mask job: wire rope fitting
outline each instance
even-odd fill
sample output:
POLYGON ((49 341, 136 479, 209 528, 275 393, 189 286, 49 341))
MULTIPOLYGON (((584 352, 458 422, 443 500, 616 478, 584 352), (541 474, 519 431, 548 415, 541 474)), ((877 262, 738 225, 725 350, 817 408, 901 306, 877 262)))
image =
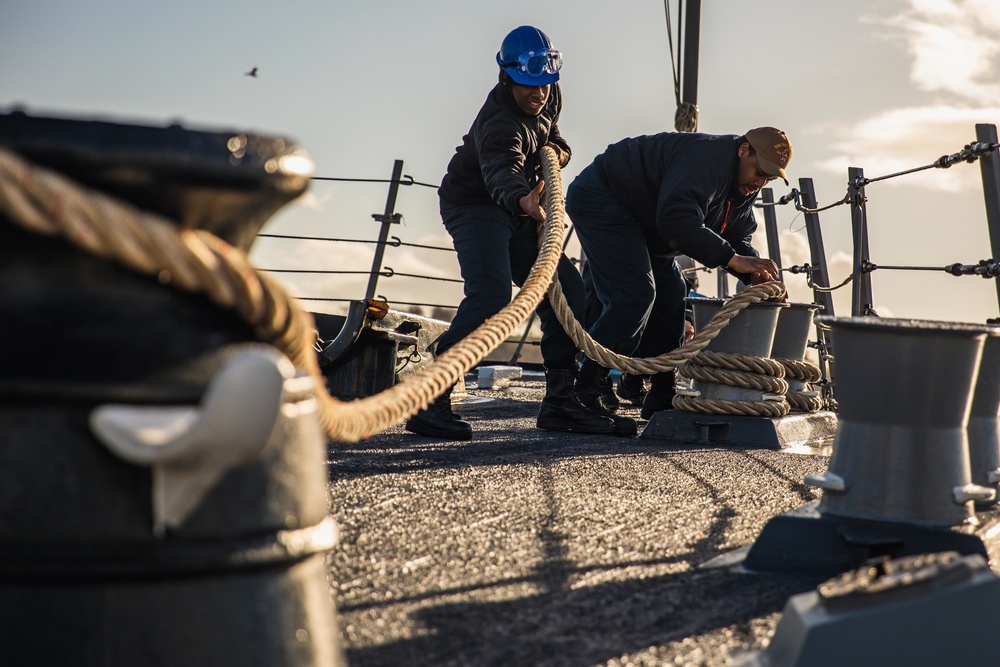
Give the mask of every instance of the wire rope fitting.
POLYGON ((967 265, 959 263, 955 263, 944 267, 945 271, 953 276, 974 275, 979 275, 985 279, 1000 277, 1000 262, 991 259, 987 260, 980 260, 976 265, 967 265))

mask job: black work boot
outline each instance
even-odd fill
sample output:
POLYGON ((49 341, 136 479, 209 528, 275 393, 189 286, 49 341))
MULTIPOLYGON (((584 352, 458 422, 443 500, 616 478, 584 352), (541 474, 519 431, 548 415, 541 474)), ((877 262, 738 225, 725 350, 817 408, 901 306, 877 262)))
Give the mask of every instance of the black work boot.
POLYGON ((599 434, 611 434, 613 429, 613 423, 611 419, 589 409, 582 404, 575 393, 576 369, 546 369, 546 393, 540 406, 537 421, 537 427, 546 430, 599 434))
POLYGON ((579 373, 576 385, 576 394, 583 405, 594 412, 612 420, 614 424, 612 434, 622 436, 634 436, 637 432, 637 425, 634 419, 617 415, 605 407, 600 399, 604 382, 610 371, 592 360, 588 359, 583 362, 579 373))
POLYGON ((672 401, 676 394, 675 381, 675 375, 673 371, 652 374, 650 390, 646 394, 642 403, 641 418, 647 420, 651 418, 655 412, 672 408, 672 401))
POLYGON ((472 428, 470 424, 462 419, 451 410, 451 394, 454 387, 450 387, 425 409, 420 411, 406 422, 405 427, 408 431, 430 437, 452 440, 470 440, 472 436, 472 428))
POLYGON ((639 375, 623 374, 618 383, 616 391, 617 396, 620 400, 633 405, 641 405, 647 392, 645 385, 646 375, 639 375))
POLYGON ((613 411, 617 409, 620 405, 619 399, 615 392, 614 383, 610 374, 604 381, 601 396, 602 401, 606 408, 613 411))

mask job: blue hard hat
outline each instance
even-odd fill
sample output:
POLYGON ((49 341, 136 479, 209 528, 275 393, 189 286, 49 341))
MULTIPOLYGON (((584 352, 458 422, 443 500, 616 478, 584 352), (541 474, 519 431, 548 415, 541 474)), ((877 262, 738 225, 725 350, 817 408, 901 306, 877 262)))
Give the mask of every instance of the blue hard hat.
POLYGON ((562 65, 562 54, 553 48, 550 40, 542 31, 530 26, 521 26, 511 31, 504 39, 496 58, 498 65, 518 84, 528 86, 544 86, 558 81, 560 69, 562 65))

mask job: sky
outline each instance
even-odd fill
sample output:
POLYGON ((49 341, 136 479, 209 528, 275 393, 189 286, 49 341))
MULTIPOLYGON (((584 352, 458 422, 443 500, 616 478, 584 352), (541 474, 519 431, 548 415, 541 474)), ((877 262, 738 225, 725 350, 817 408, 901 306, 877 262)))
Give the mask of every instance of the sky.
MULTIPOLYGON (((629 136, 673 130, 675 101, 663 0, 569 0, 486 2, 439 0, 236 1, 148 3, 120 0, 17 0, 0 4, 0 113, 20 109, 30 114, 269 134, 297 141, 312 156, 317 177, 388 179, 396 159, 416 182, 436 184, 496 79, 495 55, 506 32, 522 24, 539 26, 565 55, 560 82, 565 102, 559 127, 574 153, 563 173, 564 186, 609 144, 629 136), (257 78, 243 75, 256 66, 257 78)), ((699 132, 737 135, 762 124, 780 127, 792 139, 791 188, 802 178, 812 178, 820 207, 846 195, 848 167, 862 167, 869 178, 929 164, 975 140, 976 123, 1000 123, 1000 3, 995 0, 840 0, 832 2, 714 0, 703 2, 698 84, 699 132)), ((960 164, 874 183, 867 188, 870 258, 877 265, 942 267, 956 262, 973 264, 991 255, 979 164, 960 164)), ((875 311, 885 316, 975 323, 998 315, 994 281, 930 271, 878 270, 872 278, 875 311)), ((371 216, 385 209, 387 184, 315 180, 305 195, 277 212, 262 229, 262 234, 374 240, 380 229, 371 216)), ((370 270, 374 245, 261 237, 252 246, 251 259, 260 269, 370 270)), ((433 187, 401 187, 395 207, 404 221, 390 233, 408 243, 449 247, 433 187)), ((379 279, 377 293, 396 303, 458 304, 461 284, 396 276, 379 279)), ((832 284, 850 274, 852 246, 850 208, 842 205, 819 214, 832 284)), ((277 276, 298 297, 363 298, 367 275, 281 274, 277 276)), ((395 272, 457 279, 454 252, 404 247, 387 249, 383 263, 395 272)), ((803 219, 790 205, 776 209, 784 267, 810 261, 803 219)), ((784 278, 793 301, 811 302, 802 274, 784 278)), ((835 315, 850 315, 850 286, 834 292, 835 315)), ((342 302, 303 301, 313 312, 340 312, 342 302)), ((716 275, 701 273, 701 292, 714 296, 716 275)), ((776 200, 791 189, 779 181, 771 186, 776 200)), ((677 40, 677 0, 669 0, 677 40)), ((761 235, 754 245, 765 255, 768 247, 761 235)))

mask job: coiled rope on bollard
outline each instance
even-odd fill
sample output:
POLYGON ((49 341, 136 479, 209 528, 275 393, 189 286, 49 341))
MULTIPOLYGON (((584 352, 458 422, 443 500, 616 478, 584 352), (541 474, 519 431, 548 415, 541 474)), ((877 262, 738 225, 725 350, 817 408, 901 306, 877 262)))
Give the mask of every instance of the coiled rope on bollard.
POLYGON ((705 350, 679 369, 677 373, 694 380, 728 386, 754 390, 762 392, 760 400, 735 399, 709 399, 679 391, 672 401, 673 408, 690 412, 727 415, 759 416, 776 418, 786 415, 792 408, 787 400, 788 384, 784 379, 786 372, 784 365, 774 359, 733 353, 712 352, 705 350), (765 394, 770 394, 770 400, 765 399, 765 394))
POLYGON ((789 404, 785 401, 766 401, 707 399, 678 393, 673 400, 673 407, 680 410, 707 414, 753 416, 776 418, 782 417, 788 414, 790 410, 789 404))
MULTIPOLYGON (((576 345, 589 357, 603 366, 631 374, 653 374, 679 368, 700 369, 691 372, 716 377, 722 373, 723 382, 783 395, 787 389, 787 383, 781 379, 786 371, 782 365, 766 358, 710 352, 703 350, 739 312, 754 303, 784 298, 786 291, 783 283, 772 281, 751 286, 728 300, 708 323, 689 341, 672 351, 655 357, 635 358, 617 354, 592 339, 589 334, 575 319, 556 277, 549 289, 549 298, 558 319, 576 345)), ((673 398, 673 407, 680 409, 705 413, 756 415, 778 417, 788 413, 790 408, 786 401, 727 401, 702 399, 678 394, 673 398)))
MULTIPOLYGON (((549 298, 560 322, 576 345, 590 358, 607 367, 631 374, 653 374, 679 368, 682 373, 687 369, 697 369, 690 373, 719 378, 725 383, 784 395, 788 387, 784 380, 785 368, 779 363, 767 358, 711 352, 704 349, 739 312, 754 303, 784 298, 786 291, 783 283, 772 281, 750 286, 726 302, 709 322, 689 341, 672 351, 656 357, 634 358, 617 354, 593 340, 585 329, 575 319, 556 277, 549 289, 549 298)), ((684 410, 717 414, 736 414, 781 417, 791 410, 787 401, 745 401, 709 400, 677 394, 673 400, 673 407, 684 410)))
POLYGON ((767 358, 750 356, 738 354, 712 353, 705 351, 698 355, 678 369, 678 373, 690 379, 784 395, 788 389, 788 383, 784 380, 785 368, 779 363, 767 358))
POLYGON ((680 392, 673 399, 673 407, 680 410, 716 414, 733 414, 749 416, 782 417, 792 411, 801 412, 817 412, 823 408, 825 402, 814 392, 793 391, 785 378, 794 378, 800 380, 807 386, 820 380, 823 375, 818 367, 808 362, 781 358, 775 359, 731 353, 712 352, 705 350, 677 370, 680 375, 698 381, 759 391, 770 394, 774 400, 760 400, 708 399, 680 392), (780 395, 784 400, 775 400, 780 395))
MULTIPOLYGON (((792 359, 778 358, 777 360, 785 369, 785 376, 795 378, 801 381, 806 385, 807 389, 812 385, 822 380, 822 372, 819 367, 808 362, 792 359)), ((825 401, 818 395, 813 395, 814 391, 809 393, 789 390, 785 394, 792 411, 803 412, 816 412, 824 408, 825 401)))
POLYGON ((653 374, 674 369, 689 361, 701 352, 738 313, 753 303, 783 298, 786 292, 783 284, 775 280, 748 287, 725 303, 711 320, 689 341, 672 351, 655 357, 635 358, 617 354, 592 339, 587 331, 576 321, 557 280, 553 280, 548 296, 560 322, 576 345, 589 357, 603 366, 631 374, 653 374))

